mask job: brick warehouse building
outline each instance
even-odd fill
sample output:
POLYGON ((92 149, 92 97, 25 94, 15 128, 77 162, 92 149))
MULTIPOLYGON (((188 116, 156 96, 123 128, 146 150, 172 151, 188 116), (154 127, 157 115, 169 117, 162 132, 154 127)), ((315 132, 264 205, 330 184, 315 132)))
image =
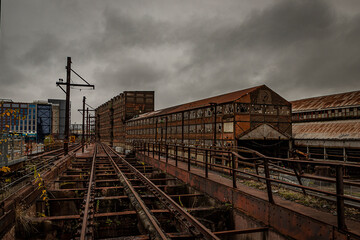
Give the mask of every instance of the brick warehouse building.
POLYGON ((149 112, 154 110, 154 91, 126 91, 121 93, 108 101, 97 108, 96 107, 95 114, 96 119, 95 130, 96 138, 101 141, 113 146, 125 147, 125 126, 125 121, 130 119, 143 113, 149 112))
MULTIPOLYGON (((156 142, 161 142, 175 144, 210 146, 244 146, 260 150, 268 154, 275 155, 279 155, 279 151, 286 153, 289 146, 289 141, 292 135, 291 120, 291 104, 266 86, 264 85, 220 95, 192 102, 155 111, 146 111, 140 115, 134 114, 134 117, 126 121, 126 134, 114 136, 114 140, 121 141, 120 139, 125 139, 126 143, 117 145, 126 148, 130 148, 133 141, 156 142)), ((113 113, 114 119, 109 118, 103 104, 98 108, 97 123, 98 129, 106 129, 108 132, 97 132, 98 139, 110 136, 109 129, 114 129, 115 121, 119 121, 113 113)), ((121 104, 115 108, 120 108, 121 104)), ((110 109, 108 105, 104 104, 110 109)))

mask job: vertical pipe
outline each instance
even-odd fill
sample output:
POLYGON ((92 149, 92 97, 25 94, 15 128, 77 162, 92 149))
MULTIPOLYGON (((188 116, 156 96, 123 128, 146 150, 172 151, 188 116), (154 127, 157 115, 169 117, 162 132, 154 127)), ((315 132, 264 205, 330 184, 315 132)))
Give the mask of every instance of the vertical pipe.
POLYGON ((344 201, 343 197, 344 193, 343 174, 343 167, 342 165, 338 165, 337 167, 336 165, 336 186, 337 202, 336 200, 337 206, 337 216, 338 228, 341 230, 345 230, 347 229, 345 221, 344 201))
POLYGON ((264 159, 264 166, 266 181, 268 197, 268 199, 270 203, 274 203, 272 192, 271 185, 270 177, 270 173, 268 165, 268 159, 264 159))

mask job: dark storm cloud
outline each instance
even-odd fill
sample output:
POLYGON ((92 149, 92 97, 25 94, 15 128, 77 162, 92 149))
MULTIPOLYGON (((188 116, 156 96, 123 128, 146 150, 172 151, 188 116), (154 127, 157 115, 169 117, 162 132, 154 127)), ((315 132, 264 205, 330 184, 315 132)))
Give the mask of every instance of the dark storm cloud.
POLYGON ((288 98, 293 99, 292 93, 299 97, 310 92, 315 95, 320 91, 333 90, 340 87, 344 88, 344 83, 350 84, 346 86, 360 87, 357 82, 360 75, 360 71, 358 67, 360 63, 359 30, 359 18, 340 20, 333 10, 325 1, 282 1, 261 12, 256 12, 244 22, 237 25, 214 30, 211 34, 205 36, 198 41, 194 43, 192 61, 182 70, 190 73, 194 76, 212 72, 203 82, 207 84, 212 91, 220 92, 226 90, 230 90, 237 85, 242 87, 264 83, 269 85, 288 98))
POLYGON ((39 39, 22 57, 21 60, 21 64, 27 65, 31 65, 34 67, 39 67, 48 66, 57 55, 60 49, 64 49, 64 47, 61 42, 60 39, 56 38, 54 35, 48 34, 42 34, 39 39))
POLYGON ((156 69, 155 67, 148 64, 132 60, 127 60, 125 63, 125 61, 116 65, 116 66, 112 65, 106 68, 98 74, 94 74, 97 79, 106 79, 106 83, 115 88, 118 88, 124 91, 129 90, 144 90, 153 88, 153 86, 159 84, 164 77, 164 73, 160 70, 156 69))
MULTIPOLYGON (((323 94, 359 89, 360 66, 360 27, 359 4, 353 1, 292 0, 214 1, 157 1, 148 2, 128 1, 111 1, 106 2, 77 0, 73 2, 33 0, 45 9, 40 9, 27 1, 9 2, 4 7, 15 12, 4 12, 9 27, 5 28, 5 40, 1 47, 0 64, 1 96, 11 97, 20 91, 21 97, 12 97, 18 100, 28 100, 64 97, 62 92, 54 86, 57 78, 65 78, 66 56, 72 56, 73 68, 96 87, 95 91, 78 92, 74 90, 72 95, 74 119, 81 119, 75 109, 80 108, 82 95, 86 95, 90 104, 96 107, 124 90, 156 90, 157 109, 214 95, 262 84, 266 84, 289 100, 323 94)), ((73 81, 82 82, 74 76, 73 81)))
POLYGON ((0 95, 4 96, 10 91, 13 93, 15 89, 12 89, 12 86, 16 86, 18 84, 23 80, 24 76, 19 70, 17 67, 16 62, 10 58, 10 52, 7 46, 3 45, 0 49, 0 81, 1 85, 0 90, 0 95))

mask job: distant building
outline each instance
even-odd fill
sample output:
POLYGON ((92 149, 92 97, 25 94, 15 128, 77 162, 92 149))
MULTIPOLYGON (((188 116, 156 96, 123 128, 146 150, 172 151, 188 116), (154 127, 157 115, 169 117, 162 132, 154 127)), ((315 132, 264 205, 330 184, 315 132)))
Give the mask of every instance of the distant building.
POLYGON ((75 124, 71 124, 70 129, 70 134, 73 135, 78 136, 82 135, 82 124, 73 123, 75 124))
POLYGON ((126 91, 119 94, 100 106, 95 110, 96 124, 95 129, 91 129, 95 131, 97 139, 110 145, 115 146, 125 147, 126 129, 125 121, 130 119, 143 113, 149 112, 154 110, 154 91, 126 91))
POLYGON ((47 103, 48 102, 38 102, 37 105, 37 140, 38 142, 42 142, 45 138, 47 136, 51 134, 52 134, 52 105, 47 103))
MULTIPOLYGON (((9 99, 0 101, 0 128, 2 131, 21 134, 40 142, 42 142, 47 135, 53 134, 54 136, 61 135, 62 126, 61 121, 65 122, 65 120, 61 119, 61 104, 57 103, 53 104, 47 101, 34 101, 33 103, 15 102, 9 99)), ((57 100, 60 102, 66 100, 57 100)))
POLYGON ((347 160, 360 161, 355 156, 360 156, 360 91, 349 92, 297 100, 292 102, 293 139, 296 147, 310 154, 314 157, 318 157, 326 159, 341 160, 347 160))
POLYGON ((2 131, 16 133, 22 133, 36 139, 37 135, 37 105, 30 103, 13 102, 10 100, 5 100, 0 103, 0 128, 2 131))
MULTIPOLYGON (((59 139, 63 139, 64 137, 65 129, 65 125, 66 107, 66 100, 60 99, 48 99, 48 102, 53 104, 57 104, 59 107, 59 111, 58 115, 59 123, 58 133, 59 139)), ((70 118, 71 120, 71 117, 70 118)))

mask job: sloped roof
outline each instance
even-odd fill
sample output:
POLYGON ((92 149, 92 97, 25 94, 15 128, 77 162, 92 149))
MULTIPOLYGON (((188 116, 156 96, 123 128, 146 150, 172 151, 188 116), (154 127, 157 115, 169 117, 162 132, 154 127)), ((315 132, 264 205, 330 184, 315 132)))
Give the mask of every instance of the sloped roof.
POLYGON ((296 123, 293 123, 292 127, 293 139, 325 139, 342 140, 355 139, 360 140, 360 119, 355 119, 353 120, 329 121, 296 123))
POLYGON ((225 103, 232 102, 253 91, 265 85, 261 85, 259 86, 258 86, 233 92, 216 96, 191 102, 159 110, 152 112, 142 114, 135 118, 131 119, 132 120, 144 118, 152 116, 157 116, 161 115, 174 113, 193 109, 208 106, 210 106, 210 103, 222 104, 225 103))
POLYGON ((354 92, 349 92, 330 95, 310 98, 293 101, 291 102, 292 106, 292 113, 297 112, 312 111, 328 109, 343 107, 350 106, 356 106, 360 105, 360 91, 352 91, 354 92))

